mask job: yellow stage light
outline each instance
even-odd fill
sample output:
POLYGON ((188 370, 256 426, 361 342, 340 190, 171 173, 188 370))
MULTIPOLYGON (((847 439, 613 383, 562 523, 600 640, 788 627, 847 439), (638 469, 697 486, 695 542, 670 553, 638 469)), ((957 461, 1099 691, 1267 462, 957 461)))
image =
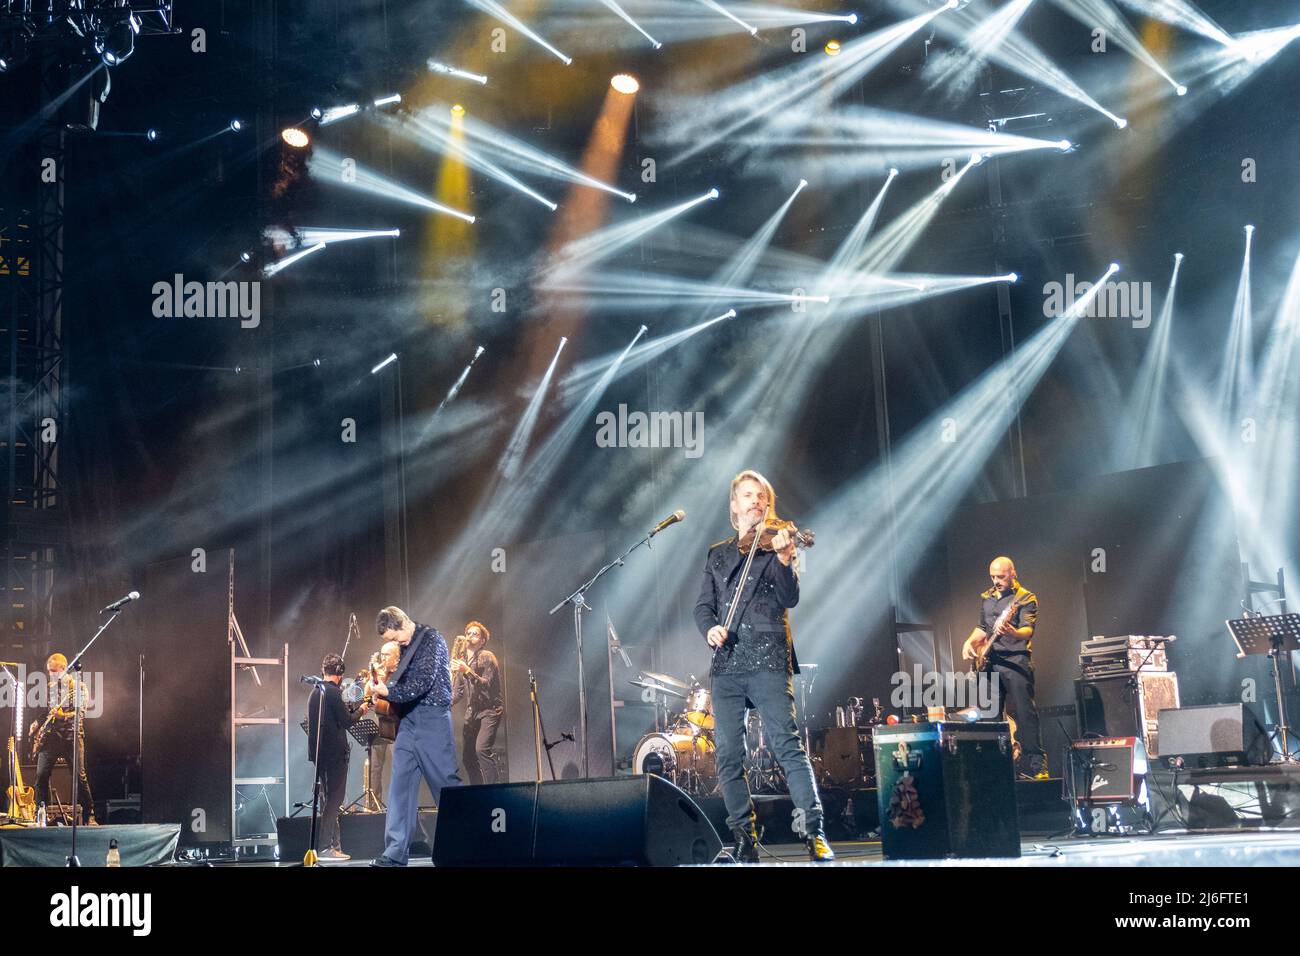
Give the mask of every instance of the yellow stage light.
POLYGON ((457 103, 451 107, 451 113, 455 116, 460 117, 465 114, 465 109, 462 104, 457 103))
POLYGON ((826 54, 830 56, 837 56, 841 51, 841 44, 836 40, 829 40, 824 49, 826 54))
POLYGON ((295 127, 290 127, 283 130, 281 135, 285 143, 292 147, 301 149, 306 147, 310 141, 308 135, 302 129, 295 127))
POLYGON ((611 85, 615 91, 628 95, 636 93, 639 89, 639 83, 636 78, 628 74, 618 74, 611 78, 611 85))

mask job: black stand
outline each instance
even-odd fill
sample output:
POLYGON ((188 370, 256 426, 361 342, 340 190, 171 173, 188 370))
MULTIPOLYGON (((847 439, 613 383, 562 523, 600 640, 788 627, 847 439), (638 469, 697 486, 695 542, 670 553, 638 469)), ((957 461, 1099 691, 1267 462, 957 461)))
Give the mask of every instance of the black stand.
POLYGON ((319 761, 319 747, 322 734, 321 720, 323 715, 324 690, 322 686, 325 682, 321 680, 316 682, 314 693, 318 695, 316 715, 316 743, 314 757, 314 780, 309 841, 309 845, 302 864, 305 868, 318 866, 318 854, 317 847, 320 793, 321 787, 319 761))
MULTIPOLYGON (((579 696, 579 721, 582 739, 581 770, 583 778, 589 777, 588 721, 583 660, 582 627, 582 610, 592 610, 585 600, 585 594, 599 579, 615 566, 621 566, 629 554, 644 544, 649 547, 650 540, 660 529, 651 531, 614 561, 604 566, 589 580, 551 609, 548 614, 553 615, 567 605, 572 605, 574 616, 574 629, 577 647, 578 684, 579 696)), ((540 759, 538 773, 540 778, 540 759)))
POLYGON ((349 813, 355 810, 362 812, 382 812, 387 808, 377 796, 372 787, 372 760, 374 743, 380 736, 378 720, 365 716, 348 729, 348 733, 365 748, 366 758, 363 775, 363 792, 343 809, 342 813, 349 813))
POLYGON ((553 782, 556 778, 554 767, 550 752, 553 745, 545 740, 544 726, 540 709, 540 700, 536 678, 530 668, 528 674, 533 715, 536 779, 538 783, 542 782, 541 765, 541 757, 544 748, 553 782))
POLYGON ((1291 732, 1289 727, 1282 681, 1280 663, 1284 652, 1290 652, 1300 649, 1300 614, 1282 614, 1270 616, 1251 615, 1241 619, 1224 621, 1238 648, 1238 659, 1253 654, 1267 654, 1270 660, 1278 706, 1278 720, 1272 736, 1279 739, 1281 755, 1277 762, 1292 764, 1299 762, 1297 756, 1290 751, 1291 732))
POLYGON ((71 774, 72 778, 72 824, 70 853, 65 863, 69 867, 80 867, 76 851, 80 812, 80 793, 81 753, 83 748, 82 733, 82 698, 83 686, 80 676, 83 657, 100 637, 122 612, 122 607, 116 607, 110 617, 99 628, 88 643, 75 656, 68 666, 67 671, 72 673, 74 682, 74 726, 71 774))

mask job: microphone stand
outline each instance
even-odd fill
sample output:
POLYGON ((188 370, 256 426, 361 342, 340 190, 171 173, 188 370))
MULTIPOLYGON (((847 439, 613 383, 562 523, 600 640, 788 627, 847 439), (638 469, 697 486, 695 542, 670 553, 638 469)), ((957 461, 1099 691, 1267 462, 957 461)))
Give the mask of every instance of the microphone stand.
POLYGON ((74 725, 71 774, 72 778, 72 820, 70 853, 66 860, 66 867, 81 867, 77 855, 77 837, 81 812, 80 803, 80 775, 83 769, 81 762, 83 745, 82 736, 82 697, 83 687, 81 679, 82 659, 96 641, 120 615, 125 604, 113 610, 108 620, 103 623, 85 646, 75 656, 65 671, 72 673, 74 682, 74 725))
POLYGON ((592 610, 585 600, 585 593, 613 567, 623 565, 626 558, 643 544, 650 548, 650 539, 659 531, 653 530, 629 548, 618 558, 603 567, 590 579, 565 598, 549 611, 547 615, 553 615, 567 605, 573 605, 574 627, 577 650, 579 705, 579 721, 582 739, 581 770, 583 778, 589 778, 588 719, 583 662, 582 619, 582 610, 592 610))

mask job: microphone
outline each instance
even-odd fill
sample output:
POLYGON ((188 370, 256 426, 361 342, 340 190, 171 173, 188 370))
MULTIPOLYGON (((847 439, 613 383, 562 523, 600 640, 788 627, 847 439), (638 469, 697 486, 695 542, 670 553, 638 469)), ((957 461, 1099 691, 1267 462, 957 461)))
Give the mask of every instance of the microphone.
POLYGON ((652 537, 674 524, 683 520, 686 516, 684 510, 678 509, 671 515, 662 521, 649 532, 649 536, 652 537))
POLYGON ((140 598, 140 593, 137 591, 131 591, 128 595, 112 603, 101 610, 101 614, 120 610, 123 606, 140 598))

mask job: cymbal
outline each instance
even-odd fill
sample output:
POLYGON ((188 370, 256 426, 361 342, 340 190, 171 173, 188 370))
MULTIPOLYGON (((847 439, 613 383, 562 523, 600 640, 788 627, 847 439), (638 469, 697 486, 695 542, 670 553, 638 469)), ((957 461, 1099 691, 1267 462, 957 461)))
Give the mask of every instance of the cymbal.
POLYGON ((628 682, 634 686, 651 689, 663 693, 663 694, 685 699, 686 695, 669 687, 649 681, 642 681, 633 679, 628 682))
POLYGON ((662 683, 684 689, 689 689, 691 686, 687 683, 667 675, 643 671, 642 676, 662 683))

